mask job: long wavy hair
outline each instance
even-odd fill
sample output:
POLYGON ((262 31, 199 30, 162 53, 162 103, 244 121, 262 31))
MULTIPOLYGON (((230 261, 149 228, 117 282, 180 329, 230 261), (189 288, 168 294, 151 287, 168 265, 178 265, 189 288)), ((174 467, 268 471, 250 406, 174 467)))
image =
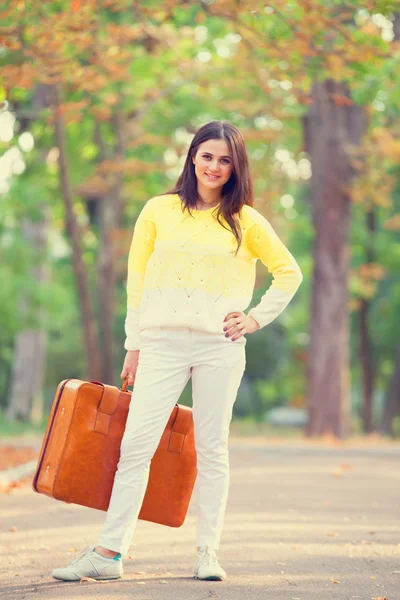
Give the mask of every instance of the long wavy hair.
POLYGON ((200 145, 210 139, 222 139, 226 141, 230 150, 233 164, 233 169, 230 178, 223 186, 221 196, 221 201, 218 207, 216 218, 221 225, 227 229, 220 219, 221 214, 229 226, 238 244, 235 252, 237 256, 242 240, 242 233, 240 222, 237 218, 244 204, 253 206, 254 202, 252 181, 251 179, 247 152, 242 134, 233 124, 223 121, 211 121, 200 128, 196 133, 190 145, 182 172, 173 189, 164 194, 178 194, 183 204, 183 210, 187 209, 190 215, 193 216, 191 211, 196 205, 199 196, 195 171, 195 166, 192 160, 195 156, 200 145))

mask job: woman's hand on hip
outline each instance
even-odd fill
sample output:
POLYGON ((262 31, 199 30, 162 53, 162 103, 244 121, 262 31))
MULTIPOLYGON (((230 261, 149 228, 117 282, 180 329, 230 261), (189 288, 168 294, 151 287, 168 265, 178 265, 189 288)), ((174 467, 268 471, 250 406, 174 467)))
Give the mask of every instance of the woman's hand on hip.
POLYGON ((128 350, 125 358, 123 368, 121 374, 121 378, 124 379, 128 375, 128 385, 133 385, 135 380, 139 357, 140 350, 128 350))
POLYGON ((231 312, 225 317, 224 324, 225 322, 224 329, 226 337, 231 337, 232 341, 234 341, 238 339, 247 333, 252 333, 261 328, 259 324, 253 317, 249 316, 242 312, 231 312))

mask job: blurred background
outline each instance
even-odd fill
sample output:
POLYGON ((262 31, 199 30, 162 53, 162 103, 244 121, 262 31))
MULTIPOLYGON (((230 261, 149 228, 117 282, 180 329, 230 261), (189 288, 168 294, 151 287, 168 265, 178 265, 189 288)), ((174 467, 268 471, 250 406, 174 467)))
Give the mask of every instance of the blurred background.
MULTIPOLYGON (((189 143, 198 127, 213 119, 229 120, 242 130, 248 148, 255 191, 255 208, 268 219, 301 266, 305 279, 291 304, 275 322, 247 338, 247 365, 234 410, 234 430, 246 434, 348 437, 363 434, 400 437, 400 8, 397 3, 320 0, 258 2, 211 1, 58 0, 37 3, 13 0, 1 8, 0 53, 0 372, 0 434, 44 428, 58 382, 71 377, 119 385, 124 355, 127 257, 135 221, 146 200, 171 188, 181 171, 189 143)), ((250 308, 256 305, 272 280, 265 267, 258 260, 256 288, 250 308)), ((191 404, 191 381, 179 401, 191 404)))

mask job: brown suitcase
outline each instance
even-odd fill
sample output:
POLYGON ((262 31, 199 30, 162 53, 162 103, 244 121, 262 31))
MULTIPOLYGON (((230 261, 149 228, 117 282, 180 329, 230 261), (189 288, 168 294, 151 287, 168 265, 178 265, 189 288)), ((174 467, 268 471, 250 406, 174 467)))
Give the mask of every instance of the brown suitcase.
MULTIPOLYGON (((106 511, 108 507, 120 453, 120 448, 132 393, 126 389, 127 379, 121 389, 98 382, 87 382, 75 379, 61 381, 57 388, 44 437, 32 486, 35 491, 65 502, 78 504, 106 511)), ((175 527, 181 526, 184 522, 197 473, 192 412, 191 408, 176 404, 151 462, 149 480, 139 517, 140 519, 175 527)))

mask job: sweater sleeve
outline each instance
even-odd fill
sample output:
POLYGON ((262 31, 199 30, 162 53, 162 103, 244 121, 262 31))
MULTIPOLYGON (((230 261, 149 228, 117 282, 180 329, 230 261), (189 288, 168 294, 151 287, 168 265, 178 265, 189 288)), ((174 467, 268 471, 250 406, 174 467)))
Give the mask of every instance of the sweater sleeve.
POLYGON ((300 268, 292 255, 280 239, 264 216, 258 212, 256 222, 251 225, 247 232, 247 245, 254 257, 259 258, 273 276, 273 282, 262 297, 258 305, 253 308, 247 313, 259 323, 260 329, 272 322, 285 308, 293 297, 301 283, 303 278, 300 268))
POLYGON ((152 200, 149 200, 142 209, 135 223, 133 235, 128 258, 127 281, 127 313, 125 323, 125 327, 126 339, 124 345, 125 350, 139 350, 139 311, 143 292, 145 271, 147 263, 154 249, 154 244, 156 237, 156 228, 154 220, 154 206, 152 200))

